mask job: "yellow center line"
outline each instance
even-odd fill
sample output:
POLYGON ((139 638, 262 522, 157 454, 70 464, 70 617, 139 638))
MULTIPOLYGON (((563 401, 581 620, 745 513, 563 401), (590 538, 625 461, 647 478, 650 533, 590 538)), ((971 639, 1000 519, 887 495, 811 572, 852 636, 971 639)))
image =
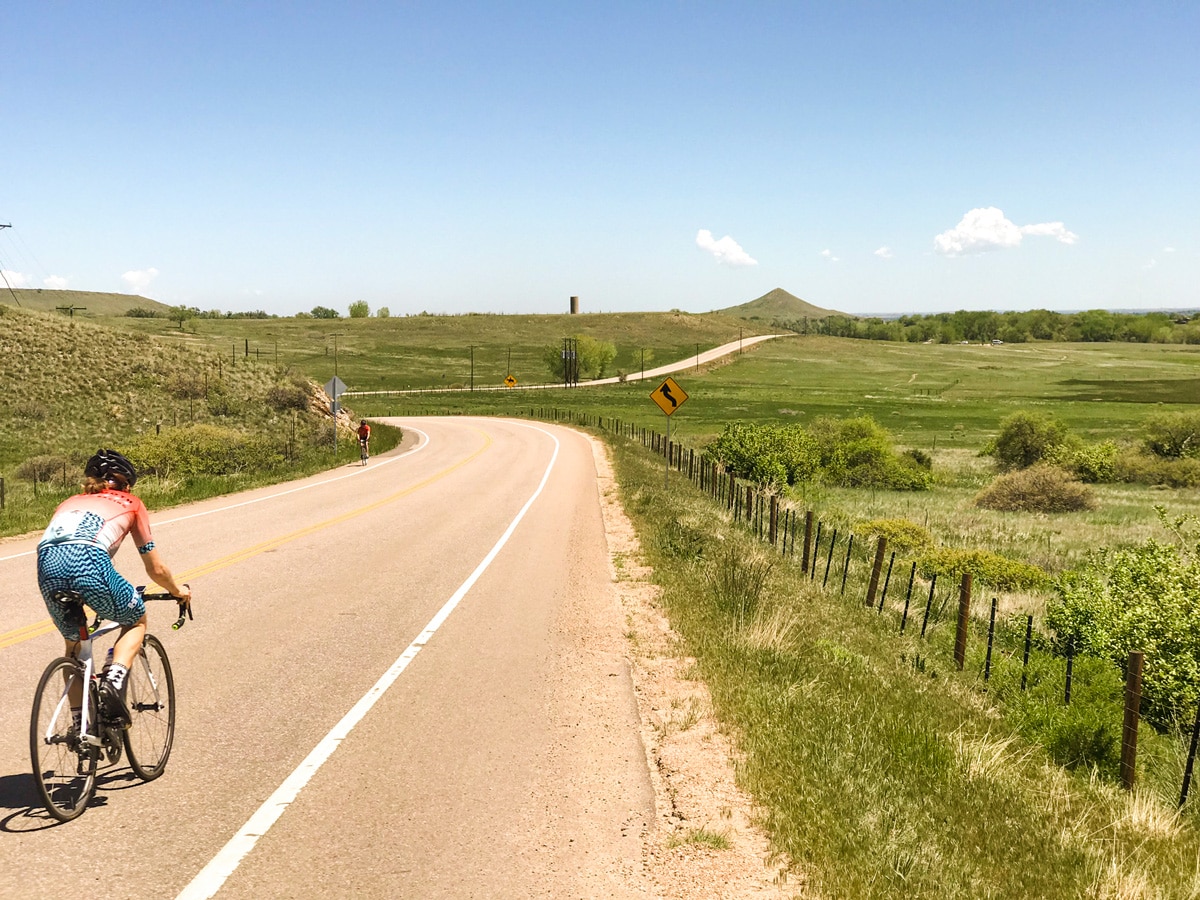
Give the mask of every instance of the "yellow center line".
MULTIPOLYGON (((478 429, 472 428, 484 438, 484 444, 473 453, 438 473, 418 483, 379 500, 324 521, 244 549, 177 575, 177 580, 188 582, 244 561, 298 539, 380 508, 426 487, 449 475, 485 452, 492 443, 491 437, 478 429)), ((46 619, 0 635, 0 649, 4 648, 56 631, 53 621, 46 619)))

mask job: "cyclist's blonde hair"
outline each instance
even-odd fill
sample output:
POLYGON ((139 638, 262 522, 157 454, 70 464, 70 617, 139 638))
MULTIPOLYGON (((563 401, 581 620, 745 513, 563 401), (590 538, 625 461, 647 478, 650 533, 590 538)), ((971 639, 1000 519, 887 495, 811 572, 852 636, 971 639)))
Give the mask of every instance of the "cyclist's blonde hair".
POLYGON ((129 489, 128 485, 124 478, 118 474, 112 472, 107 479, 102 479, 91 476, 86 476, 82 485, 83 493, 88 494, 97 494, 105 490, 113 488, 128 491, 129 489))

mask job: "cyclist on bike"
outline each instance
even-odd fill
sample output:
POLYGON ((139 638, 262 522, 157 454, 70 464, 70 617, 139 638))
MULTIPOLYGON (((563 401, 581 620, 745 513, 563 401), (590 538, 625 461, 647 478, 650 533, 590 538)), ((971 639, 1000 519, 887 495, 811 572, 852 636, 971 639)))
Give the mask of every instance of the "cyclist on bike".
POLYGON ((361 455, 365 459, 369 458, 369 451, 370 427, 364 418, 360 421, 357 433, 359 439, 361 455))
MULTIPOLYGON (((146 632, 147 618, 141 594, 115 570, 111 560, 127 534, 132 533, 148 577, 174 595, 190 602, 190 587, 178 583, 161 558, 152 539, 148 513, 142 501, 130 492, 138 477, 129 459, 113 450, 100 449, 86 464, 83 491, 59 504, 38 546, 38 581, 47 610, 66 643, 66 655, 74 657, 78 654, 80 627, 86 627, 86 617, 78 597, 100 616, 123 625, 101 687, 102 701, 110 715, 128 724, 131 718, 125 703, 125 677, 140 649, 146 632)), ((77 719, 81 698, 70 698, 77 719)))

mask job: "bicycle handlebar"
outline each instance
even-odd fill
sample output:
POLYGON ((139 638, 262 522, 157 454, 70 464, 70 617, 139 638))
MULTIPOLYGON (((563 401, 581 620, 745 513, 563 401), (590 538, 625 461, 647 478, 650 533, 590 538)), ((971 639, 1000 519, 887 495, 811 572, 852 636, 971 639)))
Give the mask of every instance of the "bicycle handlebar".
MULTIPOLYGON (((178 630, 184 625, 185 621, 193 618, 190 599, 184 599, 176 596, 168 592, 160 592, 156 593, 143 593, 142 597, 144 601, 175 600, 179 609, 179 618, 172 626, 172 630, 178 630)), ((184 587, 190 587, 188 584, 184 587)))

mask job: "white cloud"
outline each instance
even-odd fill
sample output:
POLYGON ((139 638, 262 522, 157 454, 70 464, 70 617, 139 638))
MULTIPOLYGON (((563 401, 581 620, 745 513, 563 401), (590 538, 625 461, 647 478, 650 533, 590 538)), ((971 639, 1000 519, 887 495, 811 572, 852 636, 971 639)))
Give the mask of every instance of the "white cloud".
POLYGON ((45 287, 55 290, 63 290, 67 288, 68 284, 68 279, 64 277, 52 275, 44 279, 43 283, 45 287))
POLYGON ((696 237, 696 244, 703 250, 709 253, 719 262, 726 265, 736 267, 754 266, 758 264, 756 260, 749 256, 737 242, 727 235, 719 240, 715 240, 711 231, 704 229, 700 229, 696 237))
POLYGON ((126 284, 136 292, 140 292, 146 289, 159 273, 156 268, 151 267, 143 270, 133 270, 125 272, 121 277, 126 284))
POLYGON ((882 259, 891 259, 894 255, 890 247, 886 246, 882 246, 875 250, 873 254, 882 259))
POLYGON ((824 249, 820 254, 823 258, 832 263, 840 262, 839 258, 834 255, 830 249, 824 249))
POLYGON ((1171 246, 1163 247, 1162 253, 1172 253, 1177 252, 1175 248, 1171 246))
POLYGON ((14 288, 26 287, 28 283, 28 277, 23 273, 5 269, 0 271, 8 285, 14 288))
POLYGON ((944 255, 957 256, 1015 247, 1020 245, 1025 235, 1052 237, 1064 244, 1075 244, 1079 237, 1067 229, 1062 222, 1043 223, 1019 226, 1008 220, 1000 209, 993 207, 974 209, 965 214, 957 226, 936 236, 934 240, 935 249, 944 255))

